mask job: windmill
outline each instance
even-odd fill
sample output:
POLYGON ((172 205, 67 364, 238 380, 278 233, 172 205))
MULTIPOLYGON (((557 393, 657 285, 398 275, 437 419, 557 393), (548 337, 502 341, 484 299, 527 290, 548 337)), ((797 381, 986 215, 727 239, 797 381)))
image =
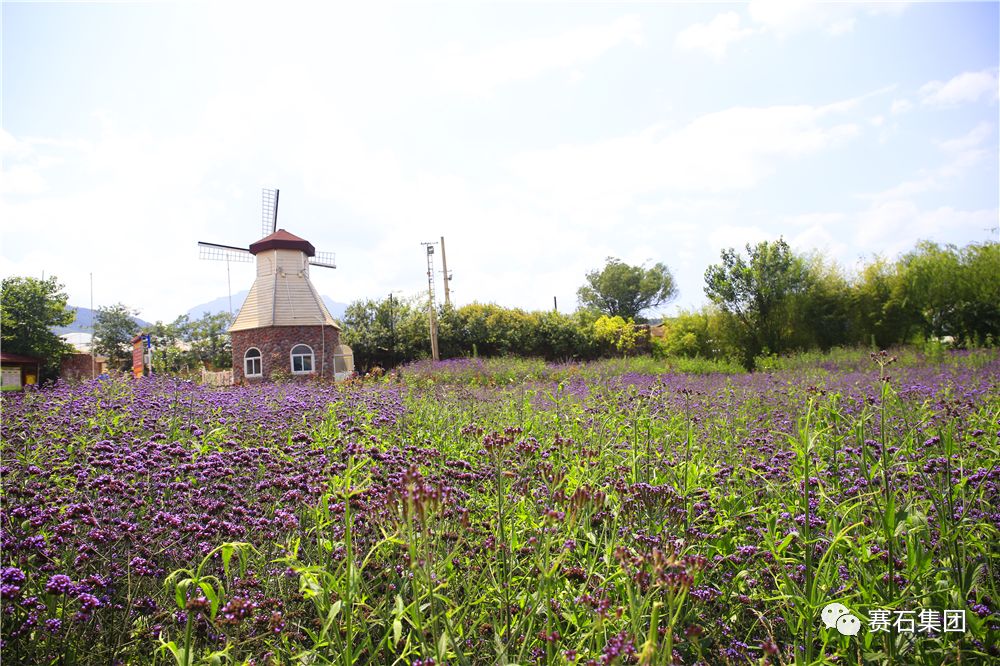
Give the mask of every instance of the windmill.
POLYGON ((234 380, 238 382, 270 378, 275 371, 293 376, 315 376, 332 379, 353 372, 353 359, 349 349, 339 343, 340 327, 333 319, 309 278, 310 266, 336 268, 335 254, 327 252, 317 252, 310 242, 277 227, 278 190, 264 189, 262 200, 262 238, 245 248, 199 241, 200 259, 224 260, 228 263, 256 261, 256 277, 247 297, 231 326, 234 380))
MULTIPOLYGON (((244 248, 228 245, 199 241, 199 259, 243 262, 248 263, 253 261, 253 254, 250 248, 244 248)), ((280 191, 276 189, 262 189, 262 221, 261 236, 262 240, 277 231, 277 220, 279 197, 280 191)), ((335 269, 335 253, 327 252, 317 252, 307 258, 310 264, 335 269)))

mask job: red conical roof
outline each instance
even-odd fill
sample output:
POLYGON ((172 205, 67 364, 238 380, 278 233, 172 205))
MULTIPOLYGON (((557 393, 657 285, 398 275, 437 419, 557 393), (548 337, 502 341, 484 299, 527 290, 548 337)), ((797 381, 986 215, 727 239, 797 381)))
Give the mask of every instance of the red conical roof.
POLYGON ((280 229, 270 235, 250 245, 249 248, 250 253, 254 255, 262 251, 276 249, 288 249, 301 251, 310 257, 315 256, 315 247, 309 242, 290 233, 283 229, 280 229))

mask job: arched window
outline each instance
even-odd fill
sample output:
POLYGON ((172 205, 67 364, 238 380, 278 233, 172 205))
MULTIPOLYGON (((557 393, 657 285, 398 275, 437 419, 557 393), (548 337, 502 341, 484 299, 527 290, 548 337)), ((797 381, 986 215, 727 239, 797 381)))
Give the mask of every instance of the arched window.
POLYGON ((258 348, 250 348, 245 352, 244 359, 244 374, 248 377, 262 376, 261 353, 258 348))
POLYGON ((313 372, 314 358, 313 351, 309 346, 302 344, 294 346, 291 351, 291 370, 293 374, 307 374, 313 372))

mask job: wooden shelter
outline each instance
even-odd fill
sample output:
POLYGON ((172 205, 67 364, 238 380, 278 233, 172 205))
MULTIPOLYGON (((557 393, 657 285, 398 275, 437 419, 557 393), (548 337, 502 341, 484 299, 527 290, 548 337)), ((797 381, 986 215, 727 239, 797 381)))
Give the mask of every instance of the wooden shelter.
POLYGON ((35 357, 5 352, 0 352, 0 375, 2 375, 2 391, 17 390, 22 390, 23 386, 37 384, 39 380, 42 359, 35 357))

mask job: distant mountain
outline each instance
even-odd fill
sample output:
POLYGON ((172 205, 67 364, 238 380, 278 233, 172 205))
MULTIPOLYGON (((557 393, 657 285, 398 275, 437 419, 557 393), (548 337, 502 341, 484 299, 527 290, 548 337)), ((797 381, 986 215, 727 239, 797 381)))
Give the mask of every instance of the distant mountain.
MULTIPOLYGON (((66 333, 83 332, 90 332, 92 329, 93 321, 96 311, 84 307, 72 306, 67 306, 76 313, 76 318, 69 326, 55 327, 52 329, 58 336, 66 333)), ((133 317, 139 328, 144 328, 150 326, 150 323, 137 317, 133 317)))
MULTIPOLYGON (((200 319, 206 312, 210 314, 215 314, 229 311, 229 297, 223 296, 207 302, 193 307, 188 310, 186 314, 192 320, 200 319)), ((236 315, 248 295, 249 290, 244 290, 232 294, 232 315, 236 315)))
MULTIPOLYGON (((206 312, 213 314, 229 311, 230 303, 229 297, 224 296, 196 306, 188 310, 187 314, 191 320, 200 319, 206 312)), ((338 320, 342 319, 348 304, 333 301, 329 296, 322 296, 324 302, 331 315, 338 320)), ((248 290, 232 293, 232 312, 235 317, 249 293, 248 290)))

